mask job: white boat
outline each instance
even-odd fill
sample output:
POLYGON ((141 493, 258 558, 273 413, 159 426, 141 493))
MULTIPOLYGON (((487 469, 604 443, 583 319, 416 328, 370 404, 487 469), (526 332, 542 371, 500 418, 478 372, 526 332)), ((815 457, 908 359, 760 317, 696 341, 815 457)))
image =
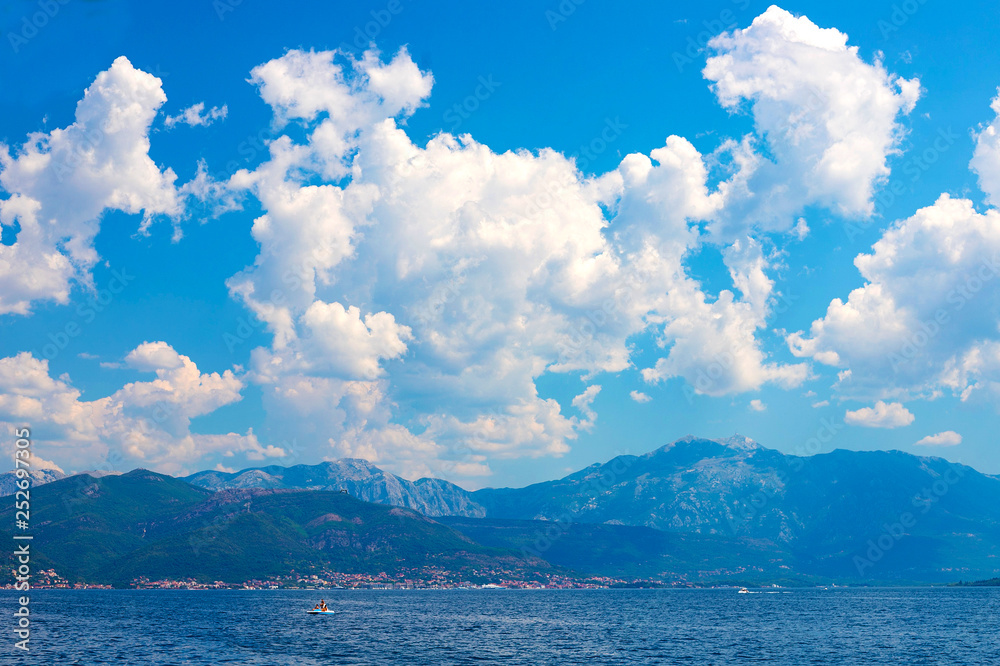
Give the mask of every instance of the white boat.
POLYGON ((751 592, 745 587, 741 587, 738 592, 738 593, 743 594, 747 594, 751 592))

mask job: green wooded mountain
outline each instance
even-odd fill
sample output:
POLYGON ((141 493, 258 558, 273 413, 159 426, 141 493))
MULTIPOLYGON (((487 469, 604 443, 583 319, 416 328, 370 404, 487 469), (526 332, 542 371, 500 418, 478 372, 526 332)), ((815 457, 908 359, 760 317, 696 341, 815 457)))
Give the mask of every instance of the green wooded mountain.
MULTIPOLYGON (((32 550, 35 569, 53 567, 58 573, 74 581, 123 585, 140 576, 155 579, 189 579, 236 583, 283 574, 315 572, 324 568, 343 572, 372 573, 432 565, 455 571, 477 568, 552 570, 551 566, 537 557, 525 560, 513 551, 479 545, 458 531, 435 522, 411 510, 365 502, 339 492, 271 490, 208 491, 174 478, 139 469, 123 475, 96 478, 81 474, 32 489, 32 550)), ((0 521, 6 526, 14 524, 13 505, 0 510, 0 521)))

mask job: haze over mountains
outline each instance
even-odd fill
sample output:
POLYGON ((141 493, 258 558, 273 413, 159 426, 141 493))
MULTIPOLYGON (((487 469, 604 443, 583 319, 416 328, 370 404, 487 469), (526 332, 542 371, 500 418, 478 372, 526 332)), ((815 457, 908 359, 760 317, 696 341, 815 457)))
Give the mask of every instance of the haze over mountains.
POLYGON ((749 570, 763 576, 799 576, 807 579, 933 581, 995 577, 1000 571, 1000 479, 942 459, 919 457, 896 451, 838 451, 809 457, 789 456, 739 436, 719 441, 687 437, 640 456, 620 456, 559 479, 520 488, 491 488, 470 492, 440 479, 404 480, 362 460, 349 459, 315 465, 273 466, 232 473, 200 472, 177 482, 210 498, 212 492, 227 503, 234 493, 303 491, 341 496, 340 490, 367 502, 404 507, 451 526, 480 546, 507 549, 589 573, 616 575, 718 577, 749 570))

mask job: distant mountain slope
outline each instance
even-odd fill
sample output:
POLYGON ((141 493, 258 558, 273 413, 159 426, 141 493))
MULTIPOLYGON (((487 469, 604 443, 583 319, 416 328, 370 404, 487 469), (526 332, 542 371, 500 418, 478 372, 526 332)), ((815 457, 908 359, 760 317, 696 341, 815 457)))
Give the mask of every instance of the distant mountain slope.
POLYGON ((473 517, 485 517, 485 510, 475 502, 467 491, 449 482, 438 479, 422 479, 412 482, 383 471, 365 460, 357 459, 343 459, 314 465, 296 465, 291 467, 271 466, 244 470, 232 473, 213 471, 200 472, 183 478, 190 483, 213 490, 253 488, 266 489, 304 489, 338 491, 345 489, 352 496, 366 501, 412 509, 428 516, 458 515, 473 517))
POLYGON ((896 451, 857 452, 841 450, 805 458, 785 455, 740 437, 720 442, 688 437, 641 456, 622 456, 557 480, 517 489, 484 489, 471 494, 492 519, 537 519, 644 526, 672 532, 690 532, 770 540, 794 553, 802 566, 821 574, 867 576, 876 569, 924 580, 973 573, 989 577, 991 571, 1000 573, 1000 480, 939 458, 923 458, 896 451))
MULTIPOLYGON (((29 469, 29 474, 32 481, 32 486, 39 486, 66 477, 65 473, 61 470, 57 468, 36 468, 29 469)), ((17 485, 18 479, 14 471, 0 473, 0 497, 14 494, 18 488, 17 485)))
MULTIPOLYGON (((80 475, 47 484, 32 490, 32 563, 37 568, 52 567, 71 580, 124 584, 136 577, 161 578, 190 578, 236 582, 296 571, 303 573, 327 567, 340 571, 370 573, 431 564, 456 570, 473 567, 552 569, 538 557, 526 561, 513 552, 479 545, 461 533, 407 509, 368 503, 338 492, 250 489, 213 492, 173 478, 141 469, 123 475, 98 478, 80 475)), ((0 537, 10 540, 14 506, 0 507, 0 537)))

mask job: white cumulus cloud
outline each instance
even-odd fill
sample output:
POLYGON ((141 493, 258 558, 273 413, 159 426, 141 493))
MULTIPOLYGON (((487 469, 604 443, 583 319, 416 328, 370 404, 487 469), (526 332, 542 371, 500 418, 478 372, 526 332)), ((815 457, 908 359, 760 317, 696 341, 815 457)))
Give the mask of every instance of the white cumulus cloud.
POLYGON ((629 392, 630 398, 634 401, 641 404, 650 402, 652 399, 650 396, 642 392, 635 390, 629 392))
POLYGON ((808 333, 796 332, 787 336, 793 354, 850 371, 838 381, 838 388, 844 395, 882 397, 929 396, 940 390, 949 390, 965 399, 980 389, 995 395, 1000 381, 1000 254, 1000 213, 992 209, 978 214, 970 201, 942 195, 937 202, 888 228, 869 253, 858 255, 854 262, 866 283, 851 292, 847 300, 833 299, 824 317, 813 322, 808 333))
POLYGON ((845 414, 845 424, 871 428, 894 428, 906 426, 912 423, 915 417, 900 403, 887 403, 878 400, 873 407, 867 407, 852 411, 848 410, 845 414))
POLYGON ((750 108, 758 135, 773 159, 755 158, 746 163, 744 204, 732 207, 727 225, 745 224, 744 218, 765 228, 787 230, 801 206, 818 203, 850 216, 871 214, 873 189, 888 177, 887 156, 896 151, 902 129, 897 120, 912 110, 920 94, 920 82, 889 74, 880 62, 867 63, 859 56, 857 47, 847 45, 848 35, 834 28, 821 28, 804 16, 797 17, 773 5, 744 29, 718 35, 708 43, 717 54, 709 58, 703 71, 723 106, 734 111, 750 108))
POLYGON ((955 446, 961 443, 963 439, 961 435, 953 431, 945 431, 932 435, 926 436, 915 443, 915 445, 922 446, 955 446))
POLYGON ((75 122, 65 128, 29 135, 28 140, 12 153, 9 147, 0 145, 0 187, 10 195, 0 202, 0 224, 6 226, 21 225, 13 245, 0 245, 0 313, 29 314, 34 302, 50 300, 66 304, 74 280, 91 287, 90 271, 99 258, 93 244, 104 210, 116 210, 143 215, 142 230, 158 215, 178 216, 183 212, 182 198, 174 184, 176 177, 171 168, 161 170, 149 156, 149 128, 161 105, 166 101, 160 79, 134 68, 125 57, 119 57, 108 70, 100 73, 76 106, 75 122))
POLYGON ((247 434, 202 435, 190 432, 191 420, 241 399, 242 381, 229 370, 222 373, 202 373, 188 357, 179 354, 164 342, 146 342, 126 355, 125 364, 130 368, 155 375, 156 379, 128 383, 107 397, 88 401, 81 399, 81 392, 73 387, 67 375, 54 379, 49 374, 48 361, 38 359, 26 352, 0 359, 0 423, 12 427, 16 424, 30 423, 38 446, 44 448, 44 455, 58 458, 64 466, 77 469, 92 467, 95 460, 120 460, 123 464, 153 466, 168 472, 193 471, 191 464, 211 453, 243 451, 251 458, 278 455, 277 448, 261 446, 251 429, 247 434))

